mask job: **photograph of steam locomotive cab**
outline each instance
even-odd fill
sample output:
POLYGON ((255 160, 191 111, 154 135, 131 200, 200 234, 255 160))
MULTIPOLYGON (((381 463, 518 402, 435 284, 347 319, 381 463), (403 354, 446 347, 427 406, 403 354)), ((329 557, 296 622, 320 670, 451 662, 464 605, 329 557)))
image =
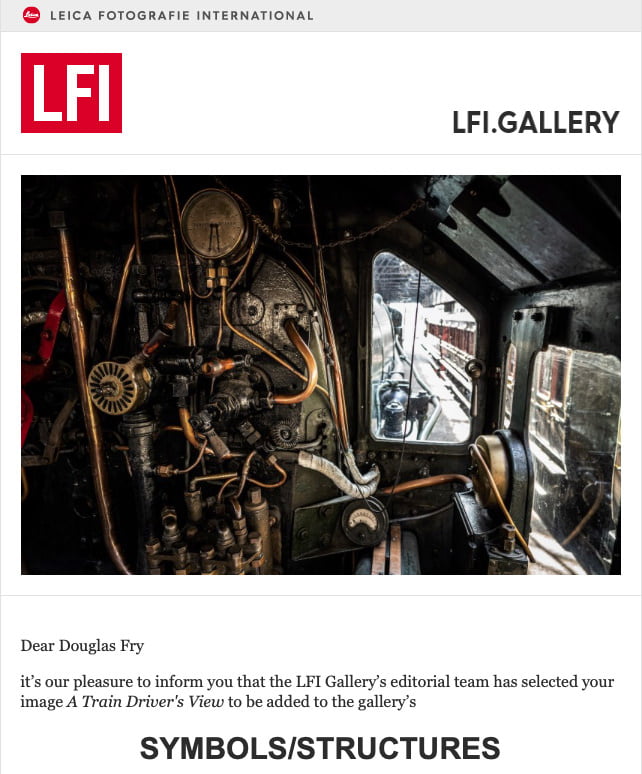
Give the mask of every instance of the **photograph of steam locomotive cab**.
POLYGON ((620 177, 611 176, 83 176, 24 177, 22 183, 21 436, 23 573, 37 574, 261 575, 606 574, 620 573, 620 177))

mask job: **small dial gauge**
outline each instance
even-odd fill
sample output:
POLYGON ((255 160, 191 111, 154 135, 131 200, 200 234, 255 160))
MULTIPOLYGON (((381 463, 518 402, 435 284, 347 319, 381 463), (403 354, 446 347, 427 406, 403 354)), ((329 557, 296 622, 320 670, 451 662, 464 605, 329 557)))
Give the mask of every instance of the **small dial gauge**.
POLYGON ((355 500, 346 507, 342 515, 341 524, 345 535, 354 544, 362 546, 373 546, 379 544, 385 536, 388 525, 388 517, 384 506, 374 498, 367 498, 362 500, 355 500))
POLYGON ((205 189, 194 194, 186 203, 181 214, 181 232, 186 245, 193 253, 207 260, 216 260, 237 255, 247 244, 248 232, 247 221, 237 200, 231 195, 219 189, 205 189))

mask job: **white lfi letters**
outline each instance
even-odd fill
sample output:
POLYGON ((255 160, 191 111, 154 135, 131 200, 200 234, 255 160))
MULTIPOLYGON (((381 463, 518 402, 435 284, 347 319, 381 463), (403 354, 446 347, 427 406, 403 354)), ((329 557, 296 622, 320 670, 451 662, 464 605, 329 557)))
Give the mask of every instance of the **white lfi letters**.
MULTIPOLYGON (((94 75, 95 71, 94 65, 71 64, 66 66, 66 116, 65 121, 74 122, 78 120, 78 99, 93 98, 91 87, 80 87, 77 82, 80 75, 94 75)), ((34 91, 34 121, 40 121, 63 122, 63 117, 62 111, 45 111, 45 65, 34 65, 34 91)), ((109 98, 109 65, 102 64, 98 66, 98 121, 107 123, 110 119, 109 98)))

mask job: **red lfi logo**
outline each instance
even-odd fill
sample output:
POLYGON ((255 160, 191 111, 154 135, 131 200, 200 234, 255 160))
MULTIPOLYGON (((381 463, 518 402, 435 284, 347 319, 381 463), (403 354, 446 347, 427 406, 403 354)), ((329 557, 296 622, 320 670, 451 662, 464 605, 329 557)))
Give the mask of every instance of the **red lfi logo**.
POLYGON ((26 7, 23 12, 23 18, 26 23, 32 24, 38 22, 40 18, 40 10, 36 7, 26 7))
POLYGON ((120 53, 55 54, 47 53, 23 53, 21 57, 22 97, 22 133, 122 133, 122 57, 120 53))

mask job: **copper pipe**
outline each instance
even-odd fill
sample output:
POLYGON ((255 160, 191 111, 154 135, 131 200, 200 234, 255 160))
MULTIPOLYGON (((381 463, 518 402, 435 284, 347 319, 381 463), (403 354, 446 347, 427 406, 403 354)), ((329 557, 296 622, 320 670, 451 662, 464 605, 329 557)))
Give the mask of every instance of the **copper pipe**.
MULTIPOLYGON (((135 242, 130 249, 122 272, 113 318, 107 355, 108 360, 111 356, 116 334, 127 284, 131 270, 131 267, 135 259, 137 260, 137 243, 135 242)), ((145 240, 149 240, 166 239, 168 235, 162 234, 152 234, 146 235, 145 240)), ((141 245, 141 263, 142 261, 142 243, 141 245)))
MULTIPOLYGON (((288 370, 303 381, 307 381, 306 377, 275 353, 269 350, 259 342, 244 333, 233 326, 229 319, 227 311, 227 289, 224 285, 221 289, 221 297, 219 305, 219 315, 230 331, 237 336, 258 349, 288 370)), ((341 435, 347 437, 347 429, 341 430, 341 426, 334 401, 331 398, 328 390, 317 383, 315 389, 321 393, 327 400, 332 416, 334 424, 338 427, 341 435)), ((222 324, 219 324, 219 330, 216 346, 219 350, 222 333, 222 324)))
MULTIPOLYGON (((189 280, 189 266, 186 259, 185 268, 188 281, 188 285, 187 304, 185 308, 188 320, 192 333, 192 345, 196 346, 196 329, 193 305, 192 289, 189 280)), ((169 180, 172 190, 175 207, 175 215, 176 217, 174 225, 177 234, 180 233, 180 204, 175 182, 173 176, 169 176, 169 180)), ((179 272, 181 266, 179 261, 179 272)))
MULTIPOLYGON (((196 438, 195 434, 190 422, 190 411, 186 408, 179 408, 178 411, 179 412, 180 428, 176 428, 175 426, 169 426, 162 429, 161 432, 167 430, 180 430, 184 435, 187 441, 195 448, 199 450, 201 449, 201 445, 196 438)), ((211 448, 206 447, 205 454, 211 456, 215 454, 211 448)), ((230 458, 244 456, 243 454, 232 452, 229 456, 230 458)))
POLYGON ((192 283, 191 285, 191 280, 187 279, 190 285, 190 293, 200 300, 207 300, 213 297, 214 292, 214 288, 210 288, 206 294, 200 294, 194 289, 192 283))
POLYGON ((191 465, 184 469, 174 470, 172 475, 183 475, 188 473, 198 466, 202 459, 207 447, 207 440, 205 440, 201 446, 198 454, 196 460, 191 465))
MULTIPOLYGON (((205 294, 201 294, 196 291, 192 282, 190 273, 189 258, 186 271, 188 284, 192 295, 201 300, 206 300, 212 297, 214 292, 214 287, 210 288, 205 294)), ((195 255, 191 256, 193 257, 198 265, 199 261, 195 255)))
POLYGON ((249 453, 242 467, 240 480, 236 496, 240 497, 244 489, 249 473, 250 466, 253 459, 257 452, 255 450, 249 453))
MULTIPOLYGON (((180 424, 184 435, 187 440, 192 446, 200 451, 201 445, 197 440, 192 426, 189 421, 190 417, 190 411, 186 408, 179 408, 178 411, 180 424)), ((214 455, 214 451, 208 447, 206 447, 205 454, 214 455)))
POLYGON ((198 484, 206 482, 212 482, 216 483, 220 481, 226 481, 238 478, 237 473, 219 473, 217 474, 211 474, 195 477, 190 481, 189 488, 190 491, 195 491, 198 484))
POLYGON ((29 485, 27 476, 25 468, 21 466, 22 493, 21 497, 21 501, 24 502, 28 498, 29 494, 29 485))
POLYGON ((176 189, 172 177, 163 176, 167 202, 170 227, 178 273, 180 288, 183 295, 188 344, 190 346, 195 346, 195 338, 191 308, 191 295, 186 292, 186 287, 184 279, 178 234, 177 213, 174 208, 178 206, 176 189))
MULTIPOLYGON (((187 312, 192 331, 193 343, 194 347, 196 344, 196 327, 193 304, 192 288, 189 282, 189 266, 187 256, 186 257, 185 269, 188 281, 188 295, 187 312)), ((180 211, 181 213, 180 203, 173 175, 169 179, 173 194, 176 211, 176 216, 177 230, 180 231, 180 211)))
POLYGON ((140 225, 139 198, 139 184, 136 183, 133 190, 132 204, 133 216, 134 238, 135 255, 136 263, 141 266, 142 262, 142 249, 140 225))
POLYGON ((310 176, 307 176, 308 202, 310 211, 312 231, 313 233, 313 242, 315 251, 320 248, 320 242, 317 225, 314 205, 313 201, 310 176))
POLYGON ((217 495, 216 501, 218 505, 221 503, 223 498, 223 494, 225 490, 230 484, 234 482, 239 481, 239 476, 234 476, 226 481, 222 486, 217 495))
POLYGON ((258 229, 256 229, 255 234, 242 267, 229 287, 230 290, 233 290, 242 278, 249 265, 258 245, 259 235, 258 229))
POLYGON ((594 501, 587 512, 573 530, 561 541, 560 545, 564 547, 581 533, 586 525, 599 509, 603 499, 605 490, 603 482, 599 481, 598 484, 598 490, 594 501))
POLYGON ((160 326, 142 348, 142 355, 146 358, 150 357, 170 339, 175 329, 179 305, 178 301, 174 300, 169 303, 167 312, 163 321, 160 326))
POLYGON ((345 393, 339 363, 338 352, 328 308, 319 289, 315 286, 313 278, 303 264, 291 253, 284 249, 284 254, 295 266, 309 285, 319 303, 325 329, 327 331, 333 360, 339 366, 333 369, 333 379, 335 387, 335 400, 332 406, 334 420, 346 448, 349 448, 349 431, 347 426, 345 397, 345 393))
POLYGON ((272 466, 281 476, 281 479, 275 483, 267 483, 248 478, 248 482, 260 487, 272 489, 273 488, 277 488, 281 486, 286 482, 287 478, 287 474, 285 470, 275 462, 271 462, 272 466))
POLYGON ((307 384, 301 392, 291 395, 274 395, 274 403, 282 405, 289 405, 301 403, 313 393, 317 385, 318 379, 318 368, 314 356, 300 335, 293 320, 289 319, 284 322, 284 328, 290 340, 304 359, 307 370, 307 384))
MULTIPOLYGON (((281 476, 280 480, 275 483, 267 483, 250 478, 247 478, 247 482, 259 487, 271 489, 277 488, 283 485, 287 480, 287 474, 285 470, 279 466, 276 462, 271 462, 272 466, 281 476)), ((241 478, 235 475, 226 481, 218 492, 217 499, 218 503, 222 502, 224 492, 227 487, 231 484, 241 480, 241 478)), ((234 497, 238 497, 241 491, 240 486, 234 494, 234 497)), ((206 480, 205 477, 199 480, 206 480)))
POLYGON ((473 484, 470 478, 461 474, 442 474, 424 478, 404 482, 378 490, 378 493, 384 495, 401 493, 418 489, 425 488, 448 483, 460 482, 469 485, 473 484))
POLYGON ((469 449, 470 453, 481 467, 494 494, 497 503, 503 515, 509 523, 515 530, 515 534, 518 541, 531 562, 537 563, 525 539, 516 525, 511 515, 506 506, 489 467, 480 450, 476 444, 470 444, 469 449))
POLYGON ((339 431, 346 449, 350 447, 349 431, 347 415, 347 408, 345 398, 345 390, 343 381, 340 361, 329 310, 327 298, 324 301, 324 321, 329 332, 329 342, 333 361, 332 368, 333 373, 336 397, 336 404, 339 423, 339 431))
POLYGON ((308 197, 313 235, 314 253, 318 266, 318 270, 321 287, 321 306, 330 346, 333 361, 332 370, 334 380, 336 407, 339 423, 339 434, 346 450, 350 447, 346 402, 340 362, 330 314, 327 288, 323 258, 323 249, 320 243, 318 231, 310 177, 308 175, 308 197))
POLYGON ((241 506, 236 496, 232 496, 229 503, 231 507, 233 514, 233 518, 240 521, 243 517, 241 506))
POLYGON ((77 265, 71 242, 69 230, 65 226, 57 228, 62 259, 63 278, 68 307, 68 314, 72 335, 72 342, 81 406, 86 429, 89 448, 89 459, 105 545, 111 559, 120 573, 131 574, 115 539, 111 508, 111 500, 107 470, 104 457, 102 432, 96 408, 90 398, 87 380, 88 360, 88 346, 86 328, 82 305, 82 292, 79 286, 79 277, 77 265))
MULTIPOLYGON (((291 253, 284 249, 283 252, 286 258, 291 261, 300 272, 312 290, 319 304, 324 327, 328 333, 333 362, 338 362, 338 355, 332 325, 327 307, 323 302, 323 298, 320 291, 314 283, 312 276, 301 262, 291 253)), ((343 381, 337 382, 337 372, 333 369, 333 377, 335 393, 333 397, 326 391, 333 422, 339 430, 339 434, 347 450, 350 446, 349 442, 350 434, 347 425, 345 410, 345 394, 342 403, 344 411, 340 413, 338 408, 337 387, 343 392, 343 381)))
MULTIPOLYGON (((236 328, 232 324, 227 313, 227 289, 224 285, 221 289, 222 293, 221 300, 221 308, 223 320, 230 331, 235 335, 257 348, 306 383, 308 378, 302 374, 286 361, 257 341, 236 328)), ((316 389, 329 398, 328 391, 324 388, 317 384, 316 389)))
POLYGON ((111 358, 123 302, 127 284, 132 265, 136 255, 136 245, 133 245, 130 249, 124 265, 120 281, 116 304, 115 307, 113 317, 107 354, 107 360, 111 358))
POLYGON ((217 315, 218 321, 218 326, 216 342, 216 350, 217 354, 220 351, 222 339, 223 331, 223 325, 222 306, 223 302, 222 299, 219 299, 218 311, 217 315))

